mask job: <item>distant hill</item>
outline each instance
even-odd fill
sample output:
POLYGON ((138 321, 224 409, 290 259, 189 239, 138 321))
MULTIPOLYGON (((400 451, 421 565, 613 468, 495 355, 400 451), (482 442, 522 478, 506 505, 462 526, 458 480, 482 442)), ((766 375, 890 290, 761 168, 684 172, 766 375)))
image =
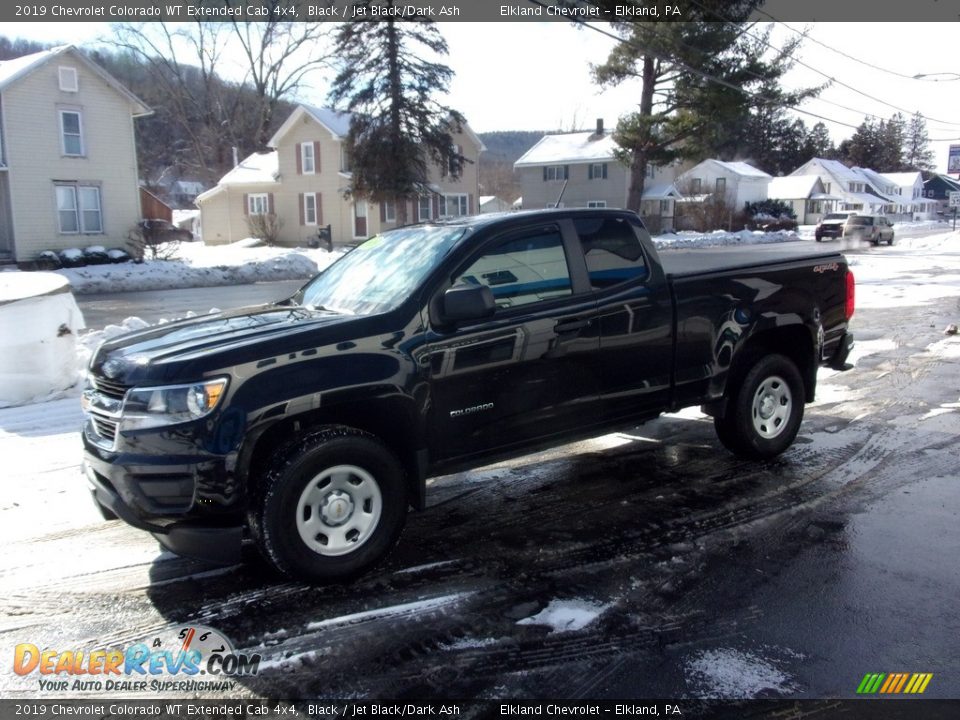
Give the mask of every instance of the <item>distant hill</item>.
POLYGON ((503 162, 511 165, 543 137, 545 131, 497 131, 498 132, 477 133, 487 149, 481 156, 481 163, 492 162, 503 162))

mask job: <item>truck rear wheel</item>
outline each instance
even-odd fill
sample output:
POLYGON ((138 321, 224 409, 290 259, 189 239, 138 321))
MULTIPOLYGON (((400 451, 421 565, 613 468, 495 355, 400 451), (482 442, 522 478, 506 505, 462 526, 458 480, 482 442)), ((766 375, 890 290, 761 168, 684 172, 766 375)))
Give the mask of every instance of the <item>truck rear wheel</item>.
POLYGON ((388 552, 399 536, 406 518, 407 500, 401 464, 391 451, 372 435, 347 427, 329 426, 306 434, 277 451, 264 480, 262 496, 249 513, 251 531, 261 551, 271 564, 285 574, 308 581, 326 581, 352 576, 370 567, 388 552))
POLYGON ((726 448, 738 456, 750 459, 767 459, 777 456, 791 445, 799 429, 804 414, 804 399, 803 382, 794 362, 784 355, 773 354, 758 357, 743 376, 740 385, 729 390, 729 402, 725 416, 714 420, 717 435, 726 448))

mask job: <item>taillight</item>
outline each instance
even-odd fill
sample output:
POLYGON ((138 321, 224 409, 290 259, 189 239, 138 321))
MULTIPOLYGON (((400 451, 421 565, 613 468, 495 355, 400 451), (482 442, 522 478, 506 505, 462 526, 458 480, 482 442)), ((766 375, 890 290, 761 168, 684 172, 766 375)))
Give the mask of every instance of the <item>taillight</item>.
POLYGON ((855 281, 854 274, 848 268, 846 274, 846 290, 845 313, 846 320, 850 320, 854 314, 855 308, 855 281))

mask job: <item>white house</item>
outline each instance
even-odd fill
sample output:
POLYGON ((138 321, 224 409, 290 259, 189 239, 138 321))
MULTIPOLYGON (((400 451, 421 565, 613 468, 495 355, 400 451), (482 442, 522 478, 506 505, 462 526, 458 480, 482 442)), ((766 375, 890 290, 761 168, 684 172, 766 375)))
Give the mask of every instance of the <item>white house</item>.
POLYGON ((723 199, 736 210, 742 210, 746 202, 755 202, 767 199, 768 186, 773 178, 769 174, 745 162, 739 161, 722 161, 714 159, 707 159, 677 177, 675 184, 683 195, 695 198, 703 198, 710 196, 723 199))
POLYGON ((912 172, 886 173, 881 175, 888 180, 895 190, 894 195, 898 200, 896 212, 904 217, 919 220, 936 219, 937 202, 924 196, 924 181, 921 171, 913 171, 912 172))
POLYGON ((885 207, 896 204, 894 200, 884 195, 872 185, 877 180, 859 169, 849 168, 839 161, 820 158, 813 158, 792 172, 789 176, 816 175, 820 178, 825 194, 840 197, 831 208, 825 208, 825 212, 838 211, 855 211, 865 213, 883 213, 885 207))
POLYGON ((500 198, 494 195, 484 195, 479 197, 479 213, 482 214, 511 211, 512 207, 511 203, 500 198))
POLYGON ((826 193, 820 177, 816 175, 799 175, 795 176, 773 177, 768 187, 768 198, 772 200, 779 200, 789 205, 795 214, 798 224, 808 225, 817 223, 833 204, 841 198, 826 193))

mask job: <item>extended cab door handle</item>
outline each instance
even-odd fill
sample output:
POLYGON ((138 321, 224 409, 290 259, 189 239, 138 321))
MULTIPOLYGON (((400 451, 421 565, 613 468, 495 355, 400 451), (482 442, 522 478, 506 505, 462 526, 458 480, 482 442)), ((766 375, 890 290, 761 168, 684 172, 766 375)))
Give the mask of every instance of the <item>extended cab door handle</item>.
POLYGON ((556 333, 568 333, 583 329, 590 326, 593 321, 590 319, 577 319, 579 320, 561 321, 557 323, 554 329, 556 333))

